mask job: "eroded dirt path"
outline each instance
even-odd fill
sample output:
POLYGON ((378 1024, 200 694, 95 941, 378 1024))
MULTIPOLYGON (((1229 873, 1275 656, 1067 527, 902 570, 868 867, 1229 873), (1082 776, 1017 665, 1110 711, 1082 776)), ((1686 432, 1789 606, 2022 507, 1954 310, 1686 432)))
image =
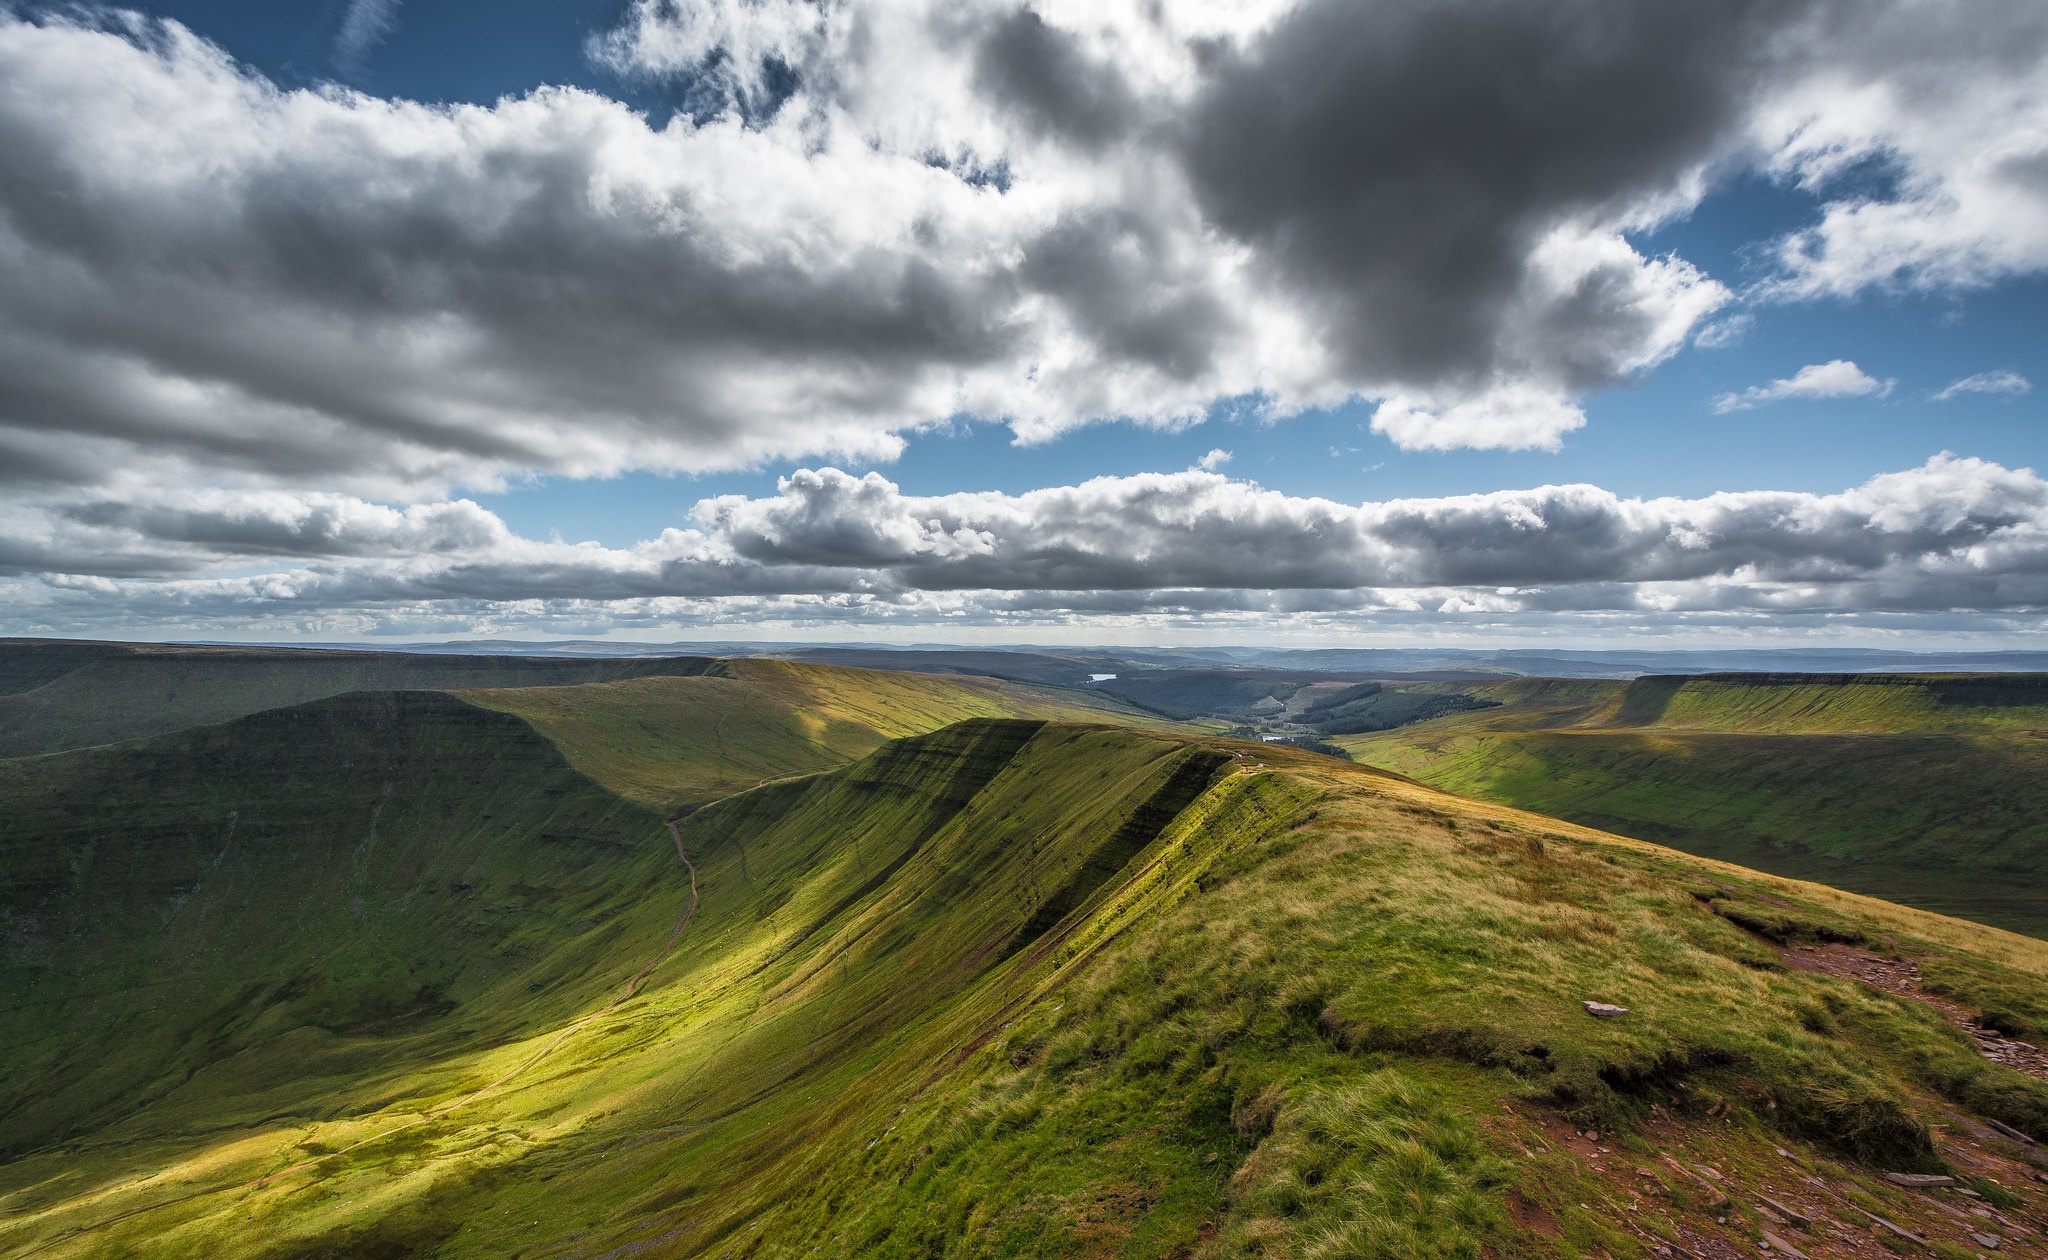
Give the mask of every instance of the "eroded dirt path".
MULTIPOLYGON (((1652 1121, 1624 1137, 1579 1129, 1557 1112, 1513 1111, 1504 1125, 1535 1159, 1568 1155, 1587 1180, 1579 1183, 1580 1206, 1594 1205, 1613 1229, 1659 1260, 1756 1260, 1758 1256, 1800 1260, 1846 1260, 1894 1255, 2048 1258, 2048 1185, 2037 1181, 2018 1144, 1956 1117, 1935 1131, 1939 1151, 1962 1175, 1991 1181, 1996 1198, 1951 1178, 1946 1185, 1901 1186, 1875 1171, 1847 1166, 1809 1143, 1791 1141, 1706 1111, 1679 1117, 1658 1107, 1652 1121)), ((1518 1225, 1543 1237, 1562 1232, 1543 1207, 1513 1193, 1508 1205, 1518 1225)))
POLYGON ((1922 1002, 1942 1012, 1953 1024, 1975 1038, 1982 1056, 2048 1082, 2048 1053, 2027 1042, 2009 1038, 1981 1023, 1979 1014, 1951 998, 1926 991, 1921 982, 1919 963, 1909 958, 1881 956, 1846 944, 1796 944, 1775 947, 1783 963, 1793 970, 1855 979, 1889 994, 1922 1002))

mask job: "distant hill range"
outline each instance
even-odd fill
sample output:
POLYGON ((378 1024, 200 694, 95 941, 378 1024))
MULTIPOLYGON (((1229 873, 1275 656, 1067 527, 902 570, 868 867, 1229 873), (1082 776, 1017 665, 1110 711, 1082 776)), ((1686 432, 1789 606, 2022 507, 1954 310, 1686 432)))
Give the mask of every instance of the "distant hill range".
POLYGON ((350 692, 566 685, 651 676, 698 675, 716 666, 712 657, 606 659, 485 655, 457 657, 399 652, 131 644, 12 639, 0 641, 0 756, 22 756, 154 735, 350 692))
POLYGON ((1827 674, 2048 671, 2048 653, 1913 653, 1849 650, 1534 653, 1424 649, 1215 649, 1183 650, 818 646, 739 642, 658 645, 584 641, 467 641, 374 650, 360 646, 168 645, 0 638, 0 757, 147 735, 356 690, 557 686, 716 672, 718 659, 774 659, 874 670, 958 675, 1098 691, 1173 720, 1206 717, 1239 723, 1272 716, 1277 708, 1322 735, 1384 729, 1478 704, 1439 699, 1421 703, 1413 684, 1460 683, 1527 677, 1627 680, 1649 674, 1720 672, 1827 674), (1332 715, 1327 684, 1363 679, 1395 683, 1377 702, 1332 715))
MULTIPOLYGON (((1518 676, 1625 679, 1645 674, 1735 672, 1867 673, 1884 672, 2048 672, 2048 651, 1919 652, 1848 648, 1840 649, 1554 650, 1518 649, 1384 648, 1291 649, 1246 647, 1163 649, 1046 646, 970 647, 947 645, 795 644, 738 640, 653 644, 592 640, 523 641, 470 640, 433 644, 408 644, 392 649, 412 653, 598 657, 683 655, 770 656, 882 669, 980 673, 1062 683, 1081 681, 1090 673, 1151 668, 1250 667, 1301 672, 1379 675, 1445 674, 1460 677, 1518 676)), ((312 646, 360 649, 363 645, 325 644, 312 646)))
POLYGON ((1390 768, 1433 786, 1701 854, 2048 937, 2048 674, 1748 672, 1643 675, 1628 679, 1534 678, 1421 671, 1370 678, 1344 671, 1196 661, 1183 654, 1120 655, 986 650, 796 649, 775 657, 583 657, 0 640, 0 757, 45 754, 160 735, 352 693, 437 691, 518 716, 566 750, 575 766, 625 798, 660 811, 692 807, 768 780, 832 768, 895 739, 977 716, 1092 721, 1281 741, 1390 768))
MULTIPOLYGON (((642 684, 580 694, 579 712, 627 725, 653 711, 656 727, 687 725, 712 695, 719 719, 669 734, 672 763, 688 755, 723 764, 705 744, 736 712, 769 723, 800 709, 829 742, 835 716, 852 704, 869 719, 851 724, 864 733, 829 763, 867 752, 885 739, 975 716, 1114 714, 1123 720, 1142 716, 1118 697, 1073 689, 1050 691, 962 670, 960 683, 942 688, 905 682, 877 688, 874 674, 825 669, 799 675, 771 660, 735 661, 706 656, 606 658, 480 655, 205 645, 156 645, 0 638, 0 757, 17 757, 136 739, 355 692, 478 691, 484 701, 526 710, 544 726, 550 719, 537 689, 606 684, 642 684)), ((656 735, 615 733, 614 747, 630 748, 659 741, 656 735)), ((827 763, 775 764, 778 775, 827 763)))

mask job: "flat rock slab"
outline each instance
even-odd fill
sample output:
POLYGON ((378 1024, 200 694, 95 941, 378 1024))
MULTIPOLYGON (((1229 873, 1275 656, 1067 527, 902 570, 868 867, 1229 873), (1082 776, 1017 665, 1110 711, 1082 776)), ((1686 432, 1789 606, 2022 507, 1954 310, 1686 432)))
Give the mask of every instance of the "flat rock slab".
POLYGON ((1914 1174, 1890 1172, 1884 1174, 1885 1179, 1895 1184, 1908 1187, 1919 1188, 1951 1186, 1956 1184, 1953 1177, 1942 1175, 1914 1174))
POLYGON ((1581 1003, 1588 1014, 1598 1018, 1617 1018, 1627 1015, 1630 1011, 1625 1007, 1589 1000, 1581 1003))
POLYGON ((1791 1260, 1809 1260, 1806 1256, 1792 1244, 1770 1231, 1761 1231, 1761 1237, 1772 1249, 1791 1260))

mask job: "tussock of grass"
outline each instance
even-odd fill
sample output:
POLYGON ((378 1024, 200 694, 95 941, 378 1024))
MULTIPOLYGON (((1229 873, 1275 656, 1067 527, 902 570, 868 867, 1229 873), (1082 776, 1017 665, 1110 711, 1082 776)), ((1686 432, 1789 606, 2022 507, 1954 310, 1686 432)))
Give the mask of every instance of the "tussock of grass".
POLYGON ((1261 1142, 1232 1178, 1233 1227, 1219 1242, 1221 1255, 1300 1256, 1307 1260, 1350 1260, 1354 1257, 1383 1257, 1387 1260, 1462 1260, 1479 1255, 1479 1239, 1505 1233, 1506 1219, 1498 1192, 1509 1180, 1507 1165, 1487 1149, 1470 1117, 1453 1109, 1441 1094, 1392 1069, 1381 1069, 1348 1081, 1308 1089, 1286 1106, 1271 1137, 1261 1142))

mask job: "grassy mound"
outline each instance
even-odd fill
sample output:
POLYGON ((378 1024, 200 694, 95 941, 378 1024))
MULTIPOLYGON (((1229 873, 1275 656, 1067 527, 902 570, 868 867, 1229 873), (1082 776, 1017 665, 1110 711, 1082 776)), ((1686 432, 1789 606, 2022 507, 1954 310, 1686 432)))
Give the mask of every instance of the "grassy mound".
MULTIPOLYGON (((886 745, 845 769, 770 784, 700 809, 676 826, 702 896, 697 916, 632 1001, 606 996, 657 952, 689 885, 673 851, 634 850, 591 878, 622 896, 552 924, 560 950, 582 950, 583 1003, 524 1008, 509 985, 462 990, 462 1009, 533 1020, 521 1031, 423 1043, 408 1063, 383 1057, 376 1030, 317 1028, 308 1041, 366 1055, 361 1073, 307 1073, 222 1116, 203 1117, 170 1096, 0 1168, 0 1255, 812 1256, 1647 1255, 1658 1245, 1753 1251, 1766 1221, 1749 1191, 1793 1168, 1850 1205, 1923 1233, 1950 1225, 1878 1172, 1977 1168, 1984 1151, 1951 1139, 1988 1119, 2048 1138, 2048 1084, 1983 1057, 1940 1006, 1792 964, 1802 943, 1913 959, 1929 992, 2033 1030, 2048 1025, 2048 945, 1451 796, 1363 767, 1288 749, 1098 726, 983 718, 886 745), (1621 1020, 1589 1017, 1589 998, 1628 1006, 1621 1020), (1744 1195, 1729 1205, 1689 1166, 1744 1195)), ((1984 1202, 2040 1226, 2040 1196, 1975 1177, 1984 1202)), ((450 775, 450 752, 427 749, 429 768, 389 793, 388 815, 450 775)))

